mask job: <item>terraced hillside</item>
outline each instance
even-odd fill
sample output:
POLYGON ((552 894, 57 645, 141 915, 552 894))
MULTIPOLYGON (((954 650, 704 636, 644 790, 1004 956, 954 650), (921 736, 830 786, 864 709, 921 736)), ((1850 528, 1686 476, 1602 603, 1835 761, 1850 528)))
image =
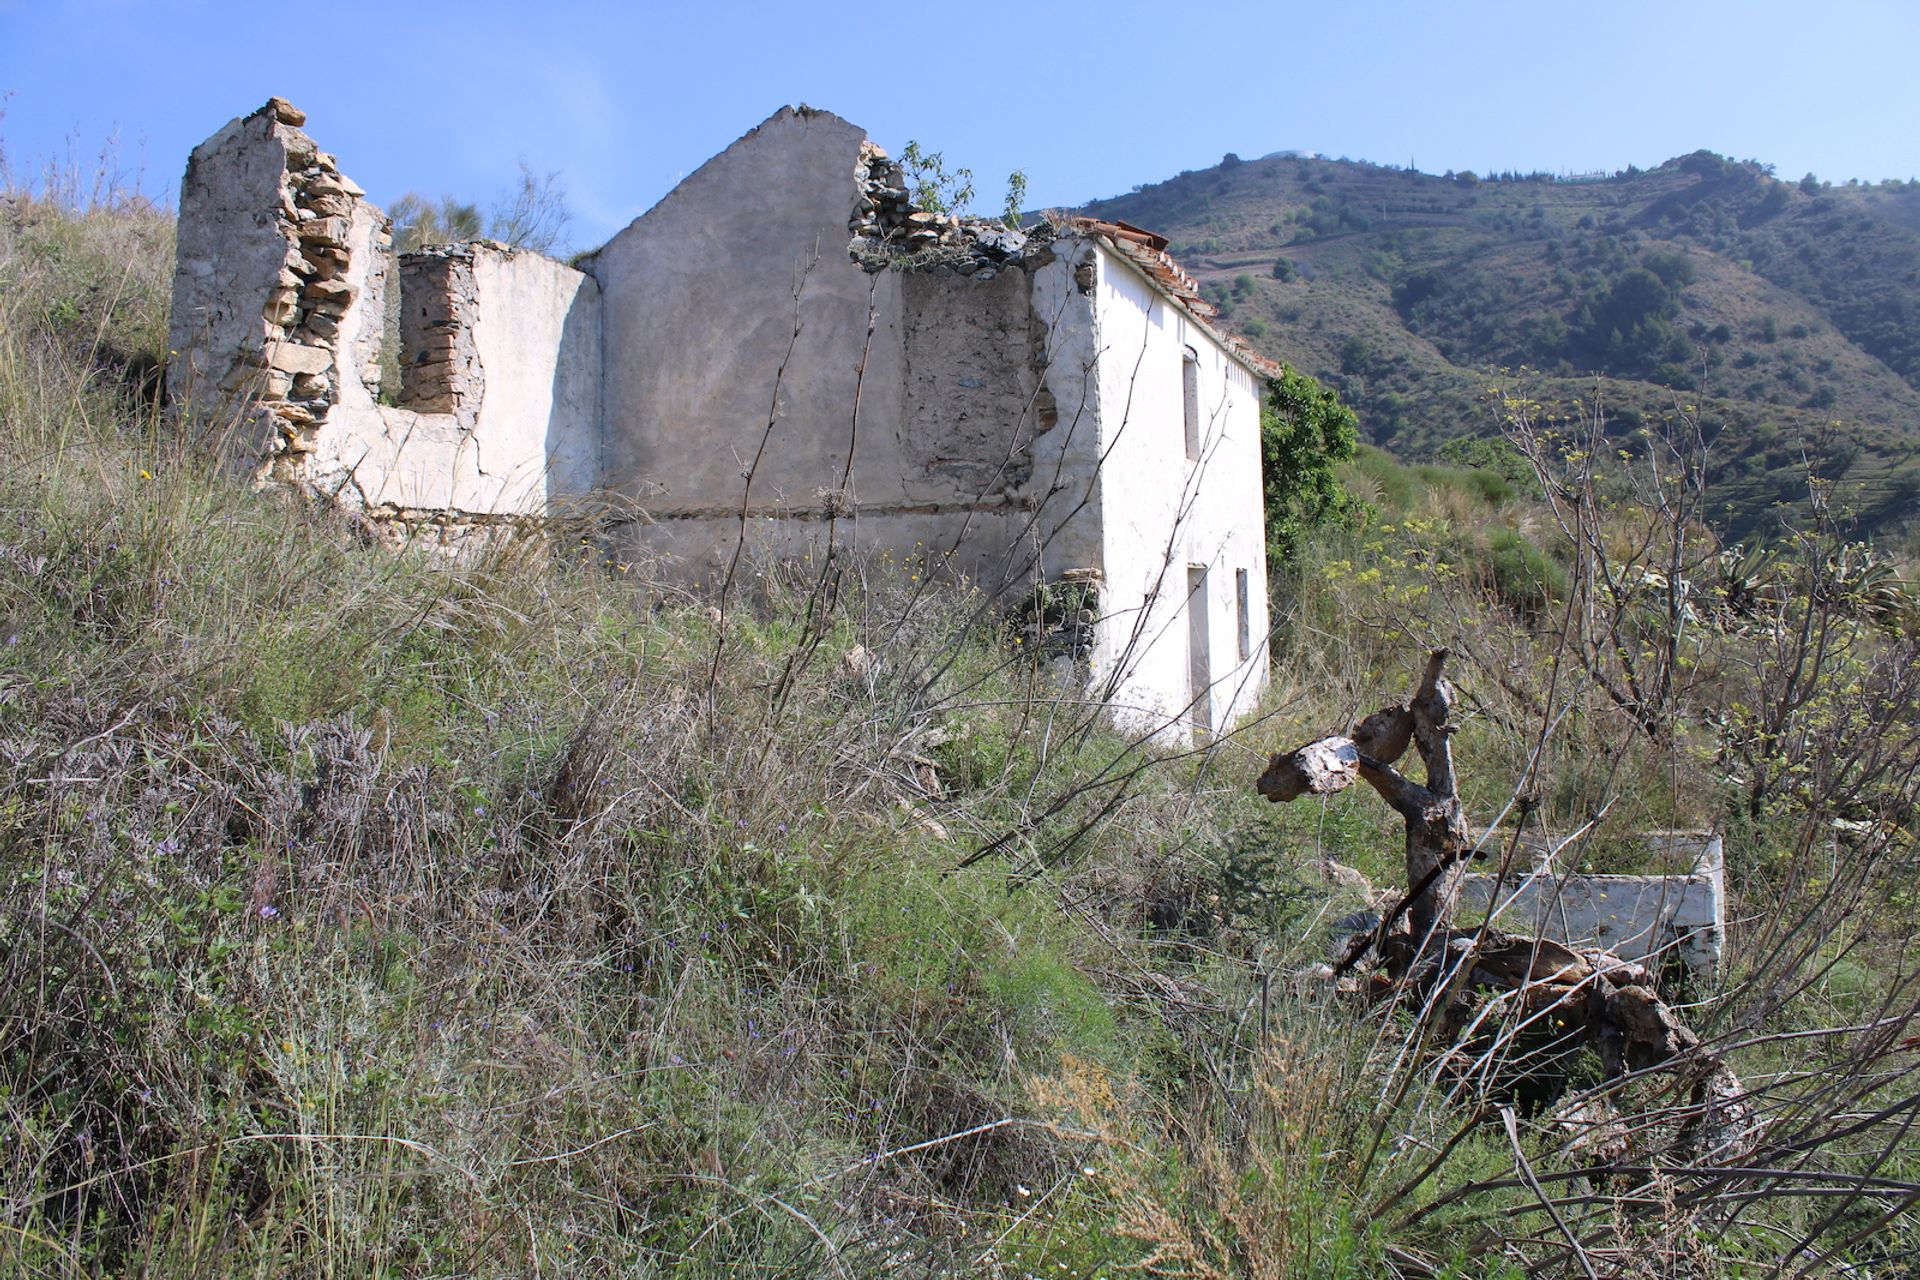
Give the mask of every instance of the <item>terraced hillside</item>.
POLYGON ((1775 179, 1764 165, 1697 152, 1652 169, 1581 181, 1535 175, 1442 174, 1286 154, 1243 162, 1236 158, 1088 206, 1090 212, 1162 231, 1231 325, 1268 353, 1329 381, 1359 410, 1366 435, 1405 457, 1422 459, 1496 427, 1488 391, 1517 383, 1545 402, 1604 404, 1626 445, 1643 422, 1695 406, 1714 442, 1716 492, 1736 533, 1771 525, 1775 503, 1805 497, 1805 461, 1832 480, 1866 529, 1886 530, 1910 518, 1920 487, 1920 182, 1849 185, 1775 179))

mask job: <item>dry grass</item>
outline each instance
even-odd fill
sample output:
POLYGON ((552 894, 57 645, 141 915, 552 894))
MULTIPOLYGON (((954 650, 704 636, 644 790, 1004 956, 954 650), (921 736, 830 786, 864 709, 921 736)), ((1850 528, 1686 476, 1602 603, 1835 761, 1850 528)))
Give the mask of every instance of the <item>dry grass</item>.
MULTIPOLYGON (((1628 1173, 1598 1174, 1557 1111, 1516 1130, 1574 1245, 1522 1183, 1491 1090, 1452 1075, 1410 1011, 1372 1010, 1296 977, 1328 948, 1327 923, 1362 897, 1326 860, 1396 884, 1399 833, 1363 796, 1268 811, 1249 791, 1261 748, 1339 728, 1405 685, 1408 655, 1439 639, 1461 649, 1469 719, 1458 745, 1476 819, 1495 812, 1531 759, 1542 812, 1559 822, 1610 800, 1637 823, 1714 818, 1731 796, 1708 710, 1764 702, 1769 651, 1727 630, 1728 660, 1667 745, 1640 744, 1592 689, 1555 675, 1551 615, 1509 607, 1476 565, 1488 516, 1450 485, 1317 545, 1286 590, 1271 716, 1204 755, 1162 758, 1046 675, 974 596, 849 561, 825 611, 818 576, 755 564, 721 637, 703 602, 646 573, 520 544, 460 562, 364 547, 330 515, 242 489, 178 444, 134 373, 163 356, 167 222, 148 209, 14 199, 0 213, 0 1269, 23 1276, 1028 1275, 1270 1276, 1576 1274, 1582 1252, 1616 1274, 1757 1275, 1806 1240, 1793 1265, 1879 1267, 1911 1244, 1908 1052, 1911 776, 1868 767, 1792 776, 1746 817, 1735 846, 1751 904, 1791 889, 1806 909, 1743 918, 1731 976, 1693 1012, 1775 1117, 1762 1175, 1672 1168, 1647 1128, 1628 1173), (1835 854, 1831 821, 1865 822, 1835 854)), ((1903 730, 1900 639, 1857 627, 1802 747, 1842 726, 1903 730)), ((1609 1090, 1575 1073, 1568 1083, 1647 1112, 1672 1103, 1657 1080, 1609 1090)))

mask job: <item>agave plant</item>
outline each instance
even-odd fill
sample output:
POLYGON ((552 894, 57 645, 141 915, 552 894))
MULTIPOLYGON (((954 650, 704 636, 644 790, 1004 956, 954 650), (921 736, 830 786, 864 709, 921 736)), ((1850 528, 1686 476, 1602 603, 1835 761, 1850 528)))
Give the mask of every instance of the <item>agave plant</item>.
POLYGON ((1721 616, 1728 621, 1751 621, 1774 611, 1783 600, 1783 590, 1778 577, 1778 552, 1759 545, 1737 544, 1722 550, 1710 563, 1714 579, 1711 590, 1721 616))

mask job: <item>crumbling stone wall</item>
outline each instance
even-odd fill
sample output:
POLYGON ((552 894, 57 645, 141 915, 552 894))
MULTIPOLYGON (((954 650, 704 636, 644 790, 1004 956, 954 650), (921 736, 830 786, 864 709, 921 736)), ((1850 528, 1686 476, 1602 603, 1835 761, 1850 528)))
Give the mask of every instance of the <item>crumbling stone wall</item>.
POLYGON ((1033 476, 1033 438, 1058 422, 1057 402, 1046 384, 1049 322, 1034 309, 1032 273, 1054 261, 1052 223, 1016 230, 996 221, 933 212, 916 207, 902 166, 869 140, 862 140, 856 164, 849 257, 868 272, 899 274, 905 381, 904 414, 897 427, 909 494, 928 498, 957 488, 982 495, 1022 492, 1033 476))
POLYGON ((848 256, 870 274, 884 273, 899 280, 905 385, 899 438, 910 492, 934 493, 955 487, 1013 501, 1008 518, 1013 540, 1038 552, 1028 567, 1043 580, 1100 579, 1102 561, 1096 498, 1099 458, 1087 396, 1089 370, 1097 357, 1089 286, 1094 252, 1050 220, 1012 229, 1002 221, 929 211, 916 205, 904 168, 870 140, 861 143, 855 168, 848 256), (1062 251, 1074 259, 1071 288, 1062 251), (1068 429, 1056 433, 1066 404, 1068 429))
POLYGON ((168 381, 193 428, 220 441, 233 464, 263 480, 286 483, 357 511, 397 534, 422 529, 455 542, 472 528, 544 515, 584 497, 595 485, 600 436, 599 291, 592 280, 562 263, 492 242, 437 248, 400 259, 402 385, 382 388, 381 347, 392 264, 390 221, 300 128, 305 115, 277 97, 195 148, 182 186, 168 381))
POLYGON ((900 274, 866 270, 847 251, 864 131, 826 112, 786 108, 732 144, 586 261, 606 296, 606 484, 647 515, 614 531, 618 542, 675 557, 688 577, 718 579, 739 536, 744 507, 752 554, 803 555, 820 544, 830 517, 856 514, 858 526, 835 525, 840 543, 940 559, 951 548, 970 574, 1001 576, 1022 495, 1002 486, 987 494, 950 476, 932 476, 903 453, 906 385, 900 274))
POLYGON ((849 254, 868 271, 892 269, 927 271, 938 277, 959 276, 987 280, 1010 266, 1033 270, 1048 260, 1047 246, 1056 234, 1052 223, 1042 221, 1028 228, 1010 228, 1000 221, 929 211, 915 205, 902 166, 871 140, 862 140, 854 172, 856 191, 848 228, 851 238, 849 254))
POLYGON ((298 480, 328 421, 344 377, 356 377, 377 394, 381 328, 350 323, 366 295, 383 295, 391 224, 300 127, 306 116, 277 97, 252 114, 231 123, 193 152, 182 187, 170 336, 169 390, 198 430, 218 434, 235 458, 251 470, 283 480, 298 480))
POLYGON ((402 353, 400 405, 419 411, 451 413, 471 423, 477 416, 486 385, 474 336, 479 311, 474 272, 474 247, 469 245, 445 245, 401 256, 400 275, 403 298, 399 330, 402 353))
POLYGON ((392 238, 387 220, 301 130, 301 113, 277 99, 196 148, 183 189, 171 388, 197 426, 230 439, 230 454, 259 477, 289 482, 396 527, 461 531, 546 513, 575 498, 636 511, 607 525, 616 550, 664 553, 692 580, 718 575, 745 537, 751 555, 796 556, 818 548, 831 527, 838 547, 889 551, 1013 600, 1037 584, 1056 584, 1075 607, 1044 621, 1048 649, 1120 705, 1162 722, 1195 704, 1192 670, 1211 671, 1202 723, 1221 724, 1264 683, 1264 631, 1242 620, 1266 616, 1258 459, 1258 363, 1205 321, 1211 310, 1153 233, 1079 218, 1018 229, 915 207, 903 170, 851 123, 812 108, 783 109, 697 170, 643 216, 574 267, 484 242, 408 256, 393 273, 399 301, 399 386, 382 386, 378 368, 392 238), (1182 446, 1183 364, 1195 351, 1208 389, 1205 463, 1182 446), (1190 663, 1191 635, 1211 636, 1208 663, 1190 663), (1215 619, 1208 629, 1180 626, 1181 611, 1215 619))

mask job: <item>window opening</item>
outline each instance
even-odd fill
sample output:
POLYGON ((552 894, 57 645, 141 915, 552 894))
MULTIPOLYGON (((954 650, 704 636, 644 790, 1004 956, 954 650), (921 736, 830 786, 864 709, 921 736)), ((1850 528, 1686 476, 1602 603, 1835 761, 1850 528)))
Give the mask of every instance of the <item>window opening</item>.
POLYGON ((1243 568, 1236 571, 1237 632, 1239 661, 1243 663, 1249 659, 1251 651, 1251 628, 1249 583, 1248 570, 1243 568))
POLYGON ((1207 566, 1189 566, 1187 575, 1188 595, 1187 602, 1189 645, 1190 718, 1195 730, 1195 741, 1205 741, 1210 736, 1212 727, 1208 582, 1207 566))
POLYGON ((1199 385, 1199 361, 1197 352, 1190 346, 1183 350, 1182 382, 1185 445, 1187 457, 1191 460, 1198 460, 1201 456, 1200 406, 1199 385))

